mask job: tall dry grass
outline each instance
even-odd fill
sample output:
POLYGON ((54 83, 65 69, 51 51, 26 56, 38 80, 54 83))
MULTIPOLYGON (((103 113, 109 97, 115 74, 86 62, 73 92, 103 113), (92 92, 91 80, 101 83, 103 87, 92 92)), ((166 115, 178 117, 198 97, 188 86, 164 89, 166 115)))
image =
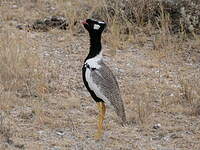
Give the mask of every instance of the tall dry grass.
MULTIPOLYGON (((42 66, 43 66, 37 53, 34 53, 34 51, 30 51, 30 47, 33 48, 37 48, 37 45, 34 45, 34 41, 31 41, 28 37, 26 32, 17 32, 14 30, 6 28, 1 34, 0 41, 0 69, 1 93, 6 92, 12 92, 16 93, 17 96, 22 97, 39 97, 44 93, 48 91, 48 87, 47 80, 45 74, 46 74, 43 69, 42 66)), ((2 105, 4 103, 2 99, 1 100, 2 105)))

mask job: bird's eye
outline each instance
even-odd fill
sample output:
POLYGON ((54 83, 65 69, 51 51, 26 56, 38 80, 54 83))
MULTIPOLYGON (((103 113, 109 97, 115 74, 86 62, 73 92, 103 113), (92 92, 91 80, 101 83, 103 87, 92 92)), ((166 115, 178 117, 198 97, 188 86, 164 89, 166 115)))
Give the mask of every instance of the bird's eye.
POLYGON ((94 30, 98 30, 100 27, 100 25, 96 24, 95 23, 93 28, 94 30))

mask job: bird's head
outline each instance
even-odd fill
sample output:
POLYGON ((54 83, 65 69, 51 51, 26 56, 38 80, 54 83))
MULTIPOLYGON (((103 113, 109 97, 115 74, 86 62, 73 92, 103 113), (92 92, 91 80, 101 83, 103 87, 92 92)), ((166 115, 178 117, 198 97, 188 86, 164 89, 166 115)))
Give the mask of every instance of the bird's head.
POLYGON ((106 27, 106 23, 101 21, 99 21, 92 19, 87 19, 81 23, 83 24, 83 25, 86 30, 91 34, 101 34, 105 28, 106 27))

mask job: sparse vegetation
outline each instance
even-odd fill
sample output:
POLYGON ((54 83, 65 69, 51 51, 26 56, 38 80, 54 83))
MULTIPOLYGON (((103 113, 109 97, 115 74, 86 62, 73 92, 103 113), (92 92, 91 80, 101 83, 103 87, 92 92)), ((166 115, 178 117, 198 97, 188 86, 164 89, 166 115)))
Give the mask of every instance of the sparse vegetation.
POLYGON ((200 127, 199 117, 200 113, 200 22, 200 5, 198 0, 165 1, 149 0, 129 0, 125 1, 113 0, 104 1, 90 0, 83 1, 63 0, 1 0, 0 5, 0 149, 85 149, 160 149, 191 149, 196 150, 200 149, 199 139, 200 127), (88 44, 87 35, 79 22, 87 17, 91 17, 105 21, 109 24, 103 37, 105 60, 110 65, 118 79, 128 118, 130 124, 122 128, 119 124, 112 109, 108 109, 105 135, 101 141, 95 141, 92 137, 95 130, 95 117, 97 113, 96 106, 88 95, 83 85, 80 70, 84 59, 87 54, 88 44), (66 30, 50 29, 40 32, 26 29, 27 25, 33 25, 36 20, 42 20, 52 16, 61 16, 66 19, 67 26, 66 30), (159 128, 152 128, 159 123, 159 128))

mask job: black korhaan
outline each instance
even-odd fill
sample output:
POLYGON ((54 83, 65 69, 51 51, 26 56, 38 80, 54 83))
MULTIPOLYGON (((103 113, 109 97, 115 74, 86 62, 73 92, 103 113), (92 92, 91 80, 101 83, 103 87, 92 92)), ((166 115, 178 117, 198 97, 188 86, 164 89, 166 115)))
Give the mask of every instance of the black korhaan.
POLYGON ((98 131, 96 137, 99 138, 102 136, 103 132, 103 122, 105 115, 106 108, 105 103, 110 105, 113 106, 116 113, 119 117, 121 120, 122 124, 126 122, 126 117, 125 113, 124 106, 120 93, 119 87, 117 81, 115 77, 109 68, 104 64, 102 56, 101 36, 106 26, 106 23, 101 21, 97 21, 92 19, 88 19, 82 22, 82 23, 87 31, 89 32, 90 40, 90 49, 89 53, 84 62, 84 64, 82 70, 82 74, 84 83, 87 89, 91 95, 93 99, 97 102, 97 105, 99 110, 99 114, 98 131))

